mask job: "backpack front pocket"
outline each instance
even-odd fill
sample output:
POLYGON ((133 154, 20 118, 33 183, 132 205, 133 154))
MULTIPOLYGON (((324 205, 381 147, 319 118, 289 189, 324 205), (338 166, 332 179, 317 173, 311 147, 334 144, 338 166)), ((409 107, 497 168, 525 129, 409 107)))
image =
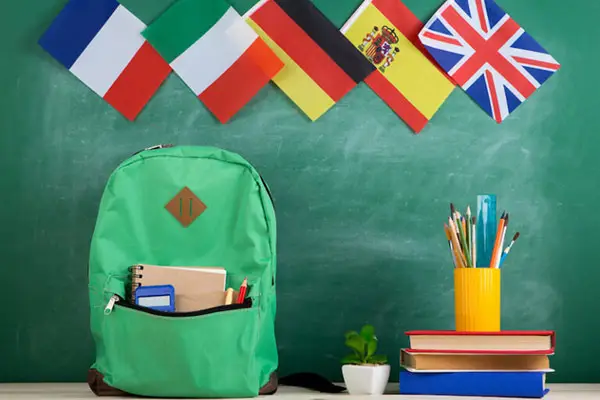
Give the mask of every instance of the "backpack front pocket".
POLYGON ((224 306, 196 313, 163 313, 134 306, 120 299, 105 315, 103 326, 106 361, 105 382, 112 386, 133 394, 158 397, 252 397, 258 395, 260 384, 254 357, 258 337, 259 309, 249 300, 241 305, 224 306))

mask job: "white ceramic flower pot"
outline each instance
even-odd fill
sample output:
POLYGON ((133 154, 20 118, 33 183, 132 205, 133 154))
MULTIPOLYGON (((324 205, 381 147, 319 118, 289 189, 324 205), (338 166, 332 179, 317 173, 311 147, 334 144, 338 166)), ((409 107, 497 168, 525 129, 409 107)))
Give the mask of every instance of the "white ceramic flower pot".
POLYGON ((390 365, 344 365, 342 368, 343 376, 348 392, 352 395, 380 395, 384 392, 389 379, 390 369, 390 365))

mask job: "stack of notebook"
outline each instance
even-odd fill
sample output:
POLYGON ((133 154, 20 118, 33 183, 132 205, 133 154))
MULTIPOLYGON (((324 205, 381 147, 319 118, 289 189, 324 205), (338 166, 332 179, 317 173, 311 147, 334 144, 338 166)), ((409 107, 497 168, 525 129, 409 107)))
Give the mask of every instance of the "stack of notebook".
POLYGON ((188 312, 202 310, 223 305, 225 300, 226 272, 224 268, 216 267, 189 267, 163 266, 140 264, 130 268, 131 276, 130 301, 135 303, 135 290, 140 286, 173 285, 175 294, 175 307, 177 312, 188 312))
POLYGON ((545 384, 545 374, 553 371, 550 367, 549 356, 554 354, 555 336, 554 331, 507 331, 491 333, 440 331, 412 331, 407 333, 410 339, 410 348, 401 350, 401 365, 407 370, 400 373, 400 394, 474 396, 519 397, 542 398, 548 391, 545 384))

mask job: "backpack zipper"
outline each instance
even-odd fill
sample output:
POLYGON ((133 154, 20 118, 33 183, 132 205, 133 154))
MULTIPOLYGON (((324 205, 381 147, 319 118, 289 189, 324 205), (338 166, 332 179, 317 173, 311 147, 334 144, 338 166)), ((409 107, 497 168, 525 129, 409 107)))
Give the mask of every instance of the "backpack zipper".
POLYGON ((132 156, 134 156, 142 152, 151 150, 155 150, 165 148, 170 148, 175 146, 172 144, 158 144, 160 145, 156 145, 149 147, 145 148, 134 153, 132 156))
POLYGON ((243 304, 238 304, 224 305, 202 310, 187 312, 168 312, 160 311, 130 303, 126 301, 120 296, 115 294, 109 300, 105 308, 104 313, 106 315, 110 315, 116 303, 121 307, 127 308, 154 315, 170 317, 195 317, 219 312, 251 308, 253 303, 251 298, 246 298, 243 304))
POLYGON ((109 315, 112 311, 116 302, 119 301, 119 297, 117 295, 113 295, 110 299, 104 310, 104 314, 107 315, 109 315))

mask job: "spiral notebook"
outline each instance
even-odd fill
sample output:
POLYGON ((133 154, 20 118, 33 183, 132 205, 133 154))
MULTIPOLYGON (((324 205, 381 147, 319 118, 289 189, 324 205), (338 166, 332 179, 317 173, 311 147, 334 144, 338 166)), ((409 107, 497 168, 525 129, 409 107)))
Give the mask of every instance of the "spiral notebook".
POLYGON ((130 268, 131 274, 131 301, 134 302, 135 291, 139 286, 172 285, 175 290, 175 304, 176 312, 182 312, 197 311, 219 306, 224 304, 225 298, 226 272, 224 268, 214 267, 192 267, 162 266, 139 264, 130 268))

